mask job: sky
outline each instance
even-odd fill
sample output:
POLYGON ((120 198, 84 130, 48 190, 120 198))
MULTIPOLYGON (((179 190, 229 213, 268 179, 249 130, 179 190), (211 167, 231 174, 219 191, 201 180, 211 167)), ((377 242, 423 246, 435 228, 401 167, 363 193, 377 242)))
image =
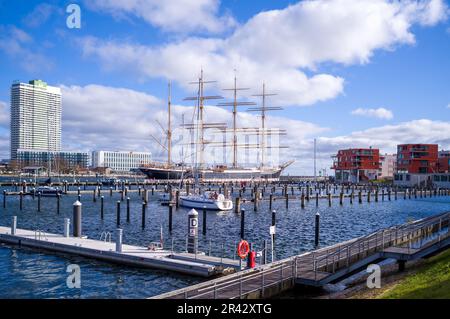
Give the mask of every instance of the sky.
MULTIPOLYGON (((236 0, 120 0, 68 1, 0 0, 0 158, 9 158, 9 120, 10 88, 13 81, 45 80, 49 85, 61 87, 63 104, 62 141, 63 149, 84 151, 105 150, 151 151, 156 159, 163 159, 164 153, 150 135, 164 140, 157 120, 164 124, 166 120, 167 82, 172 81, 173 119, 176 125, 191 117, 192 105, 182 98, 195 94, 196 90, 189 82, 195 80, 203 68, 206 79, 218 81, 206 87, 208 92, 230 98, 229 92, 221 90, 231 86, 235 75, 239 86, 251 88, 242 92, 242 100, 260 102, 254 95, 260 93, 264 82, 268 92, 278 94, 267 98, 268 106, 281 106, 283 110, 271 112, 267 119, 268 127, 286 129, 288 134, 280 142, 290 148, 280 150, 279 161, 296 160, 285 172, 292 175, 313 175, 313 139, 317 140, 317 168, 330 174, 331 157, 339 149, 353 147, 377 147, 383 153, 394 153, 399 143, 438 143, 441 149, 450 149, 450 4, 444 0, 393 1, 383 0, 240 1, 236 0), (71 3, 80 6, 80 28, 68 28, 67 20, 71 14, 66 9, 71 3)), ((215 102, 206 107, 207 121, 232 123, 230 109, 217 107, 215 102)), ((238 119, 239 126, 256 127, 261 119, 241 107, 238 119)))

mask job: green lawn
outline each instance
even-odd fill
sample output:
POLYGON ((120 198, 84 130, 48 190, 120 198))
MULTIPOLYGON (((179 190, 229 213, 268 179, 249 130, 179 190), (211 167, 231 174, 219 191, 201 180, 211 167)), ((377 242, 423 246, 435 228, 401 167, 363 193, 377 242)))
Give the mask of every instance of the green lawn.
POLYGON ((386 299, 450 299, 450 249, 447 250, 427 260, 425 264, 419 268, 417 273, 406 278, 392 288, 386 291, 377 298, 386 299))

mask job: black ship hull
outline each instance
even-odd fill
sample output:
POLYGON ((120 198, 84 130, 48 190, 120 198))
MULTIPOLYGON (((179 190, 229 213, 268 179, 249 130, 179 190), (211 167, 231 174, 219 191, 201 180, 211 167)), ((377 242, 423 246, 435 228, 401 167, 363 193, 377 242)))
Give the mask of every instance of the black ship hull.
MULTIPOLYGON (((199 178, 203 180, 234 180, 238 181, 240 180, 279 179, 283 168, 273 168, 264 170, 254 169, 237 169, 215 170, 199 170, 199 178)), ((188 168, 183 169, 181 168, 158 168, 147 167, 139 169, 150 179, 163 180, 179 180, 183 178, 193 178, 192 169, 188 168)))

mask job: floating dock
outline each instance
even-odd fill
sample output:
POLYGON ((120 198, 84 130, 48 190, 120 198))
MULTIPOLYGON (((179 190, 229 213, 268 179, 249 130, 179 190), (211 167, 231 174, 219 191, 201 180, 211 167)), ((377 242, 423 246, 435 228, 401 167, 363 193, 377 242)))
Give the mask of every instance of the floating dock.
POLYGON ((400 272, 404 269, 406 262, 428 256, 450 246, 450 212, 432 216, 413 222, 380 230, 372 234, 305 253, 272 263, 187 287, 152 297, 151 299, 249 299, 268 298, 293 288, 297 285, 319 287, 332 282, 340 280, 359 270, 365 269, 368 265, 387 258, 393 258, 397 260, 400 272))
POLYGON ((145 247, 134 246, 125 244, 121 245, 121 252, 116 251, 116 242, 103 241, 77 237, 66 237, 62 235, 46 233, 39 231, 16 229, 13 236, 11 227, 0 227, 0 242, 8 244, 43 250, 51 252, 74 255, 118 264, 142 268, 147 268, 170 271, 201 277, 208 277, 220 275, 238 270, 239 268, 239 261, 230 259, 207 256, 203 254, 176 253, 166 250, 158 250, 152 251, 145 247))

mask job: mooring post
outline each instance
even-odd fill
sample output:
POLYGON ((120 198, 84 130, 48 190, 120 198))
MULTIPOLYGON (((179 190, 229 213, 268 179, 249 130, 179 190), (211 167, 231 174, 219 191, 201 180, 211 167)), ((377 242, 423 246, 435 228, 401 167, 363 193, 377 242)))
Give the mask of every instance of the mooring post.
POLYGON ((65 218, 64 221, 64 237, 67 238, 70 236, 70 220, 69 218, 65 218))
POLYGON ((60 212, 60 202, 61 194, 59 193, 57 193, 57 213, 59 216, 60 212))
POLYGON ((175 198, 176 208, 177 210, 179 207, 179 203, 180 191, 178 190, 176 190, 175 198))
POLYGON ((12 218, 11 231, 11 235, 15 235, 16 234, 17 224, 17 216, 13 216, 12 218))
POLYGON ((235 206, 234 210, 236 214, 240 212, 241 203, 241 199, 240 197, 236 197, 235 200, 235 206))
POLYGON ((358 195, 358 200, 359 204, 362 204, 362 192, 363 191, 359 190, 358 195))
POLYGON ((130 197, 127 197, 127 212, 126 221, 129 222, 130 222, 130 197))
POLYGON ((81 202, 81 195, 80 193, 77 197, 77 200, 81 202))
POLYGON ((263 240, 263 246, 261 260, 262 258, 261 263, 263 265, 265 265, 267 262, 267 241, 265 240, 263 240))
POLYGON ((38 192, 38 212, 42 211, 41 210, 41 192, 38 192))
POLYGON ((271 235, 271 261, 274 262, 275 258, 275 252, 274 254, 275 248, 275 242, 276 224, 276 210, 273 210, 272 213, 271 227, 272 226, 270 233, 271 235))
POLYGON ((304 209, 305 207, 305 195, 302 190, 301 199, 301 208, 304 209))
POLYGON ((285 196, 285 204, 287 210, 289 207, 289 195, 286 191, 285 196))
POLYGON ((316 194, 315 199, 316 207, 318 207, 319 203, 319 194, 317 191, 316 194))
POLYGON ((101 220, 103 220, 104 216, 104 196, 101 196, 101 205, 100 210, 101 216, 101 220))
POLYGON ((173 207, 172 203, 169 203, 168 207, 169 209, 169 232, 172 232, 172 228, 173 214, 173 207))
POLYGON ((207 217, 206 206, 203 206, 203 219, 202 217, 203 225, 203 235, 206 235, 207 229, 207 217))
POLYGON ((110 187, 109 193, 110 195, 110 197, 112 197, 113 191, 113 187, 110 187))
POLYGON ((77 190, 77 195, 80 196, 80 194, 81 190, 79 186, 77 190))
POLYGON ((315 247, 317 248, 319 247, 319 243, 320 225, 320 214, 318 211, 315 216, 315 247))
POLYGON ((273 209, 272 208, 273 198, 273 194, 270 194, 269 197, 269 210, 273 209))
POLYGON ((141 224, 143 229, 145 228, 146 216, 146 208, 147 204, 144 200, 142 204, 142 209, 141 224))
POLYGON ((120 209, 121 201, 117 201, 116 208, 116 225, 119 226, 120 226, 120 212, 121 214, 120 209))
POLYGON ((330 196, 332 196, 330 192, 329 192, 327 196, 328 196, 328 202, 330 208, 332 204, 332 197, 330 196))
POLYGON ((116 231, 116 252, 121 253, 122 251, 122 247, 123 233, 123 229, 119 228, 117 228, 116 231))
POLYGON ((197 254, 198 240, 198 212, 194 209, 192 209, 188 214, 188 243, 187 252, 193 254, 197 254))
POLYGON ((76 237, 81 237, 82 231, 82 204, 80 201, 76 201, 73 205, 73 236, 76 237))
POLYGON ((340 200, 340 204, 342 207, 343 203, 343 200, 344 194, 341 190, 340 196, 339 194, 340 200))
POLYGON ((245 209, 241 209, 241 229, 240 231, 241 239, 245 239, 245 209))
POLYGON ((19 205, 21 212, 23 208, 23 193, 24 192, 20 191, 19 195, 19 199, 20 205, 19 205))

